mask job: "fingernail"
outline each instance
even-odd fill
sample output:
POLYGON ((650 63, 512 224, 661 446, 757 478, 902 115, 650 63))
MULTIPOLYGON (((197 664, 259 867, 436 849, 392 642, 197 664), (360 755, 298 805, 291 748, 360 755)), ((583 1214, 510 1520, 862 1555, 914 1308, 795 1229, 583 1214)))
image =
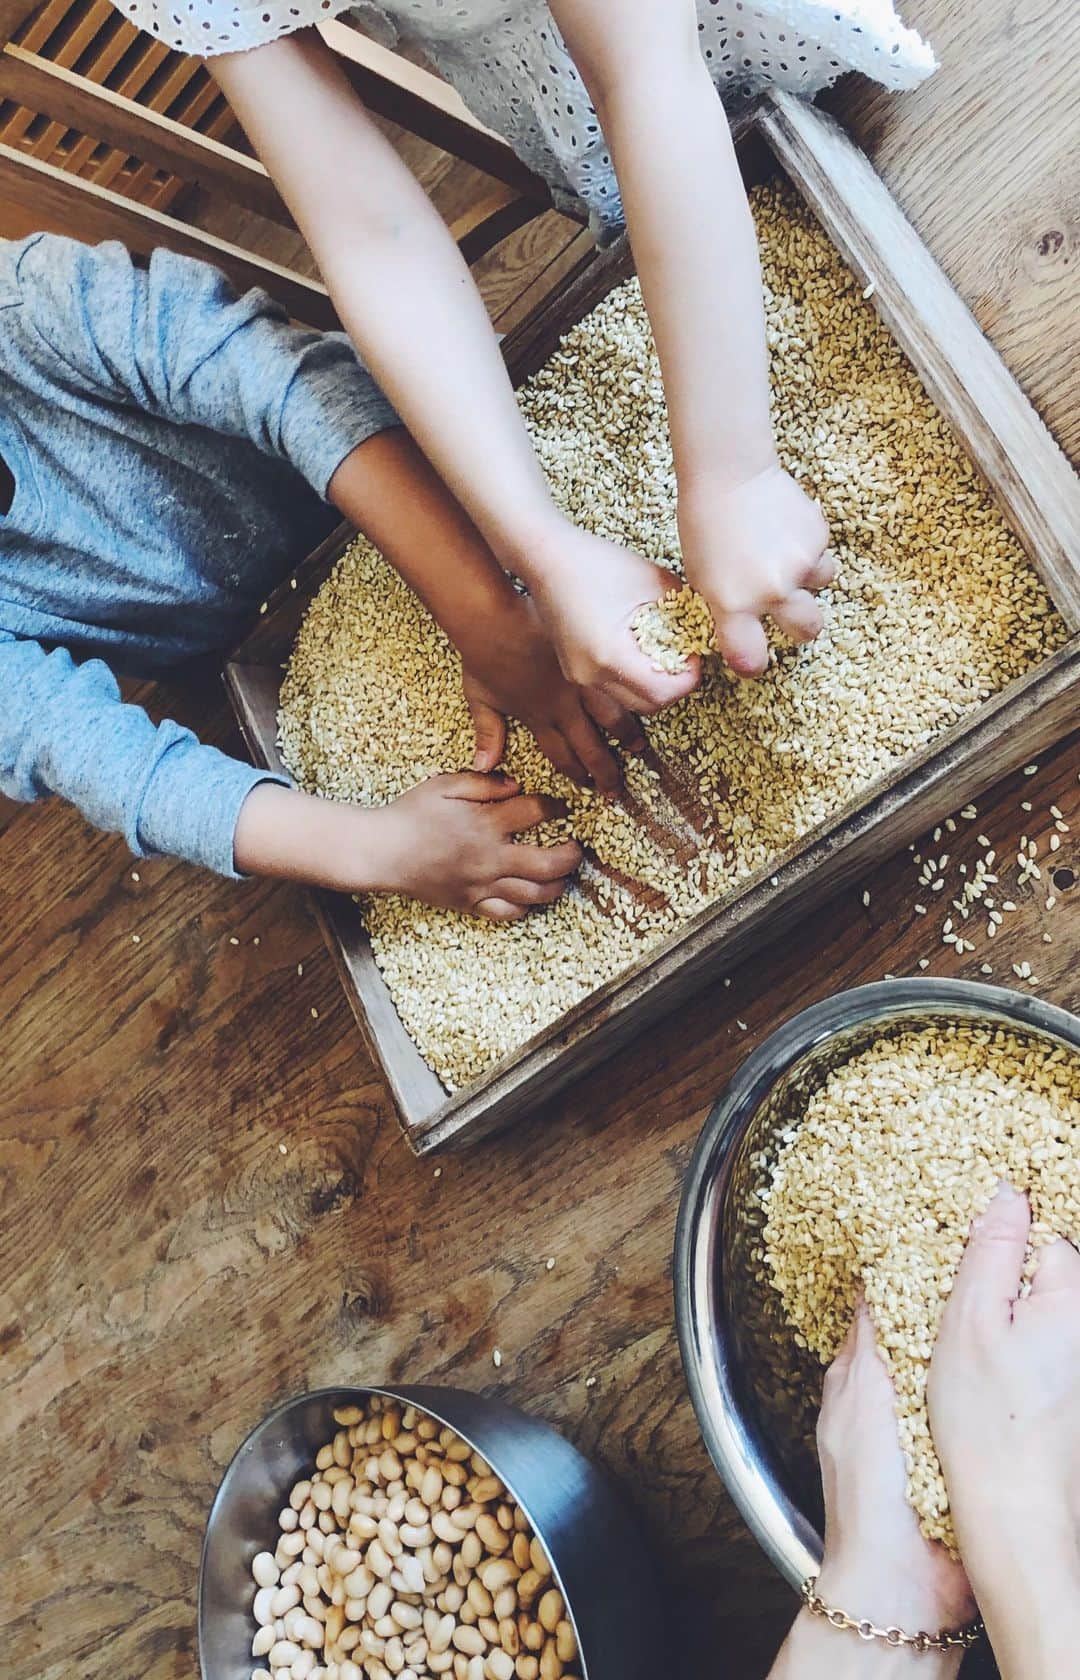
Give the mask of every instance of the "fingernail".
POLYGON ((999 1180, 994 1196, 984 1211, 972 1220, 970 1230, 974 1232, 982 1230, 987 1223, 992 1217, 995 1206, 999 1201, 1007 1205, 1021 1199, 1019 1194, 1007 1180, 999 1180))

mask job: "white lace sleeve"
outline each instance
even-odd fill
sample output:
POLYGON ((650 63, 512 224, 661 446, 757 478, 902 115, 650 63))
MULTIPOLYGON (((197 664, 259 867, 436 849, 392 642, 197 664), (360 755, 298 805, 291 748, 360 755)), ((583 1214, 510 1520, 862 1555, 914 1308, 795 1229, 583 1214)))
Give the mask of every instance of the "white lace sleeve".
MULTIPOLYGON (((418 44, 478 117, 508 141, 518 155, 553 187, 557 196, 587 209, 598 233, 621 225, 622 208, 611 156, 584 84, 544 0, 380 0, 405 37, 418 44)), ((913 87, 936 67, 932 49, 897 16, 893 0, 697 0, 699 47, 722 98, 734 106, 768 85, 810 96, 850 70, 858 70, 891 88, 913 87)))
MULTIPOLYGON (((397 36, 421 48, 429 61, 460 94, 474 114, 504 138, 518 155, 553 188, 557 203, 587 209, 598 232, 618 228, 623 214, 610 154, 586 90, 544 0, 114 0, 126 16, 170 46, 201 57, 251 48, 342 13, 352 13, 363 31, 390 45, 397 36)), ((734 105, 770 84, 810 96, 849 70, 861 71, 891 89, 913 87, 936 67, 932 49, 897 16, 894 0, 696 0, 700 49, 722 98, 734 105)))

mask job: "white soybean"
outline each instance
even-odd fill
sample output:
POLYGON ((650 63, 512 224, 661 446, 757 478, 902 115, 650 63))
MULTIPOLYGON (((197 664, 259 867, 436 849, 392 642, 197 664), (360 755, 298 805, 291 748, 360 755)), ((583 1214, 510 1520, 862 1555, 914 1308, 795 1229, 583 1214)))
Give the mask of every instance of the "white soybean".
POLYGON ((278 1567, 271 1553, 264 1551, 256 1554, 252 1561, 251 1572, 256 1583, 259 1588, 273 1587, 278 1583, 280 1575, 278 1567))

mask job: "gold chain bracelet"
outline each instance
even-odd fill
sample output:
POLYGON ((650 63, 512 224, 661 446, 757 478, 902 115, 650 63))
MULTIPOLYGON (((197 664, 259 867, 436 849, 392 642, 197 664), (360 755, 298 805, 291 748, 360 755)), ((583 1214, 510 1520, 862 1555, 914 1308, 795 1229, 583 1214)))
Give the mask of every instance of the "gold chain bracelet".
POLYGON ((854 1631, 864 1641, 877 1640, 892 1648, 909 1648, 919 1652, 947 1652, 954 1649, 969 1649, 978 1642, 985 1628, 981 1620, 961 1629, 933 1634, 923 1631, 911 1635, 897 1627, 880 1628, 866 1618, 855 1619, 839 1609, 828 1606, 816 1592, 817 1577, 808 1577, 802 1584, 801 1593, 804 1603, 811 1613, 822 1617, 834 1628, 854 1631))

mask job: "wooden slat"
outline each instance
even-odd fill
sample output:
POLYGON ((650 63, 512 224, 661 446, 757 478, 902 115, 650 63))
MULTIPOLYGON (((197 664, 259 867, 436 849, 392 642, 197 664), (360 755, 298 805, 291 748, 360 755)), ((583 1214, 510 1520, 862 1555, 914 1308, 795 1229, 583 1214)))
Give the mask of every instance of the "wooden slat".
MULTIPOLYGON (((168 56, 168 50, 160 41, 144 40, 140 44, 141 49, 138 58, 117 86, 112 86, 108 80, 111 67, 108 56, 103 58, 99 67, 96 63, 90 70, 88 79, 106 87, 126 99, 134 100, 168 56)), ((92 133, 76 143, 67 166, 79 173, 95 150, 95 138, 92 133)), ((126 28, 119 32, 123 51, 131 44, 126 28)), ((121 140, 119 155, 121 161, 129 155, 125 142, 121 140)), ((109 180, 101 180, 100 185, 109 185, 109 180)))
POLYGON ((386 83, 425 102, 456 122, 504 146, 506 142, 477 118, 454 88, 439 76, 395 52, 380 45, 347 24, 332 18, 319 26, 319 33, 336 54, 367 69, 386 83))
POLYGON ((255 258, 238 247, 89 182, 84 181, 0 143, 0 194, 40 217, 42 225, 76 226, 89 240, 119 239, 140 255, 150 255, 159 245, 221 267, 241 290, 261 285, 297 319, 318 327, 333 328, 338 322, 326 288, 274 263, 255 258))
POLYGON ((344 72, 368 109, 401 125, 414 134, 475 165, 488 174, 547 206, 551 201, 550 189, 520 161, 508 144, 474 118, 454 90, 438 77, 378 46, 348 26, 332 20, 320 26, 320 34, 339 58, 344 72))
POLYGON ((628 238, 624 235, 601 252, 589 242, 579 259, 563 276, 557 289, 542 297, 537 305, 502 341, 502 350, 516 385, 520 385, 545 364, 566 332, 585 317, 614 287, 629 278, 635 271, 628 238))
POLYGON ((769 94, 760 116, 762 130, 784 168, 799 187, 846 261, 875 284, 873 304, 913 363, 935 401, 960 438, 1037 565, 1063 617, 1073 630, 1080 627, 1080 480, 1006 366, 861 151, 831 118, 783 92, 769 94))
POLYGON ((504 187, 475 204, 471 210, 451 223, 450 231, 468 264, 476 262, 503 240, 536 218, 547 213, 544 207, 525 195, 516 195, 504 187))
POLYGON ((449 228, 456 241, 462 240, 492 215, 517 201, 518 196, 513 189, 502 183, 494 183, 478 194, 470 192, 464 205, 457 213, 448 217, 449 228))
MULTIPOLYGON (((116 148, 120 156, 133 155, 156 170, 164 170, 251 207, 284 226, 292 226, 288 212, 260 163, 126 97, 103 88, 65 68, 51 64, 10 44, 0 56, 0 97, 8 97, 116 148)), ((99 174, 97 185, 109 185, 99 174)))
MULTIPOLYGON (((155 95, 152 109, 176 122, 183 122, 183 114, 186 107, 182 97, 193 82, 197 86, 206 78, 205 66, 190 57, 180 57, 175 63, 155 95)), ((141 165, 133 177, 130 189, 132 197, 142 197, 153 185, 155 173, 151 165, 141 165)))
MULTIPOLYGON (((115 17, 104 30, 97 43, 97 51, 84 73, 90 82, 104 86, 130 43, 130 30, 124 26, 117 27, 115 17)), ((48 122, 31 149, 32 155, 51 161, 54 153, 65 141, 65 136, 74 125, 55 120, 48 122)), ((76 132, 70 152, 62 161, 62 166, 77 174, 89 156, 101 142, 95 137, 88 140, 76 132), (82 148, 86 148, 85 155, 79 155, 82 148)), ((31 105, 39 115, 52 117, 53 113, 31 105)), ((149 43, 149 47, 157 46, 161 51, 159 43, 149 43)), ((150 56, 144 51, 141 58, 150 56)))
MULTIPOLYGON (((182 97, 171 96, 169 105, 162 99, 156 108, 184 127, 196 129, 207 138, 229 146, 229 150, 239 150, 231 144, 231 135, 240 133, 239 126, 215 80, 207 74, 196 77, 181 90, 182 97), (216 103, 220 106, 219 114, 206 123, 206 114, 216 103)), ((165 208, 178 189, 166 183, 154 191, 147 201, 159 208, 165 208)), ((145 165, 134 177, 133 190, 149 192, 153 185, 150 167, 145 165)), ((294 231, 293 221, 283 221, 277 216, 270 216, 277 225, 294 231)), ((256 206, 252 203, 249 207, 259 213, 256 206)))
MULTIPOLYGON (((191 104, 197 115, 190 121, 186 112, 178 119, 183 126, 193 128, 206 139, 225 146, 228 151, 246 157, 233 143, 233 137, 240 132, 235 118, 215 83, 208 81, 202 92, 203 97, 196 98, 191 104), (214 112, 215 104, 218 110, 207 119, 206 112, 214 112)), ((149 189, 145 202, 158 209, 167 210, 175 198, 187 190, 187 183, 175 177, 149 189)), ((276 227, 293 229, 292 225, 276 216, 269 216, 276 227)), ((233 198, 230 202, 230 214, 237 206, 237 201, 233 198)), ((282 200, 281 208, 286 217, 289 213, 282 200)), ((141 171, 136 171, 135 181, 139 180, 141 171)), ((142 166, 148 173, 150 166, 142 166)), ((268 185, 273 185, 267 175, 268 185)))
MULTIPOLYGON (((114 17, 115 13, 108 0, 92 0, 87 9, 78 19, 75 27, 55 52, 47 54, 51 61, 69 69, 74 65, 105 23, 114 17)), ((34 113, 26 110, 18 111, 6 126, 2 138, 7 145, 22 140, 34 120, 34 113)), ((66 17, 67 7, 61 14, 62 19, 66 17)))
MULTIPOLYGON (((163 174, 153 162, 140 163, 137 152, 112 151, 101 162, 92 177, 99 186, 110 187, 119 182, 124 170, 131 168, 130 178, 122 185, 125 195, 165 212, 188 183, 178 174, 163 174)), ((143 38, 143 54, 114 91, 137 101, 140 106, 170 119, 183 129, 197 127, 196 118, 188 113, 193 99, 172 110, 177 102, 171 75, 146 99, 139 98, 164 63, 175 56, 165 44, 143 38)), ((197 60, 182 58, 178 63, 187 71, 180 90, 193 86, 202 99, 200 112, 220 96, 204 65, 197 60)), ((69 167, 76 168, 82 151, 94 143, 87 139, 75 148, 69 167)), ((287 220, 279 225, 292 225, 287 220)))
POLYGON ((494 304, 493 321, 497 331, 507 333, 534 310, 547 290, 560 284, 593 250, 593 236, 587 228, 580 228, 537 270, 533 269, 522 290, 510 291, 503 297, 501 284, 489 281, 485 265, 479 265, 477 277, 490 308, 494 304))
MULTIPOLYGON (((45 44, 65 17, 69 8, 70 0, 50 0, 39 10, 34 6, 25 7, 25 16, 29 20, 21 33, 20 44, 32 50, 36 50, 45 44)), ((0 3, 11 4, 16 8, 21 0, 0 0, 0 3)))

